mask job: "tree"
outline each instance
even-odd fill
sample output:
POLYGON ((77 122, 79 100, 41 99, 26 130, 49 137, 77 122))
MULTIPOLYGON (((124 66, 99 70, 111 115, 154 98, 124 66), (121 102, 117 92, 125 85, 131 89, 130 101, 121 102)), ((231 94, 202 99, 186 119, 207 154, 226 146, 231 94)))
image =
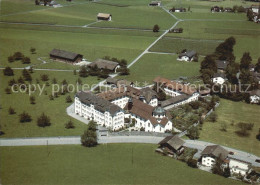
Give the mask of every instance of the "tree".
POLYGON ((197 161, 195 159, 189 158, 187 161, 188 166, 192 167, 193 168, 197 168, 197 161))
POLYGON ((31 83, 32 79, 32 78, 28 70, 24 69, 23 68, 22 74, 25 81, 30 81, 31 83))
POLYGON ((16 84, 16 80, 14 79, 10 79, 12 80, 9 80, 8 85, 10 86, 14 86, 12 85, 16 84))
POLYGON ((8 112, 11 116, 12 115, 16 113, 14 108, 10 107, 9 106, 8 112))
POLYGON ((250 9, 248 9, 247 13, 247 17, 249 21, 253 21, 254 19, 254 15, 252 10, 250 9))
POLYGON ((11 67, 6 67, 3 71, 4 75, 7 76, 13 76, 14 74, 13 69, 12 71, 11 67))
POLYGON ((72 99, 69 94, 66 98, 66 103, 71 103, 72 101, 72 99))
POLYGON ((35 104, 35 97, 34 96, 30 96, 30 104, 35 104))
POLYGON ((97 123, 96 125, 96 121, 95 123, 92 119, 88 124, 88 129, 94 131, 96 131, 97 123))
POLYGON ((6 87, 5 90, 6 94, 11 94, 11 89, 8 87, 6 87))
POLYGON ((214 112, 210 114, 209 119, 210 122, 216 122, 217 121, 217 117, 218 117, 216 113, 214 112))
POLYGON ((188 136, 189 138, 195 140, 193 139, 198 139, 199 137, 199 133, 200 135, 199 130, 197 127, 193 126, 189 129, 188 130, 188 136))
POLYGON ((221 153, 217 158, 216 156, 215 163, 212 168, 212 172, 213 174, 217 174, 222 176, 223 175, 223 171, 222 166, 223 163, 221 159, 221 153))
POLYGON ((24 84, 25 83, 23 78, 20 76, 17 81, 18 81, 19 84, 24 84))
POLYGON ((33 67, 31 65, 28 71, 31 73, 33 73, 33 67))
POLYGON ((30 115, 24 111, 23 113, 19 115, 20 121, 22 123, 26 122, 30 122, 32 120, 30 115))
POLYGON ((30 49, 31 54, 36 54, 36 49, 32 47, 30 49))
POLYGON ((256 72, 260 73, 260 58, 259 56, 258 61, 255 67, 255 72, 256 72))
POLYGON ((254 125, 255 124, 251 123, 239 122, 237 125, 237 127, 241 130, 236 131, 236 135, 237 134, 240 136, 244 137, 249 136, 248 130, 249 131, 250 129, 251 131, 254 125))
POLYGON ((231 37, 227 38, 224 42, 219 44, 220 45, 216 47, 215 53, 218 58, 218 59, 222 60, 226 60, 230 62, 234 62, 235 61, 235 57, 233 53, 233 48, 236 43, 236 41, 234 37, 231 37))
POLYGON ((190 11, 190 5, 188 8, 188 11, 190 11))
POLYGON ((239 6, 237 9, 237 12, 240 13, 244 13, 245 12, 245 8, 243 6, 239 6))
POLYGON ((79 76, 82 77, 88 77, 88 73, 87 68, 86 66, 81 66, 79 72, 79 76))
POLYGON ((52 100, 54 100, 54 96, 53 95, 49 95, 49 99, 52 100))
POLYGON ((210 70, 211 73, 214 74, 212 73, 217 72, 217 66, 215 62, 215 59, 213 55, 207 55, 203 60, 201 63, 200 70, 203 74, 203 70, 210 70))
POLYGON ((9 56, 8 58, 8 62, 12 63, 13 61, 14 63, 15 58, 13 56, 9 56))
POLYGON ((57 82, 56 78, 53 78, 52 80, 52 84, 57 84, 57 82))
POLYGON ((46 115, 43 113, 42 114, 39 118, 38 116, 37 123, 37 124, 39 127, 43 127, 50 126, 51 125, 50 118, 46 115))
POLYGON ((20 60, 25 56, 20 52, 15 52, 13 56, 15 60, 20 60))
POLYGON ((130 72, 129 68, 125 67, 123 67, 120 69, 120 73, 121 77, 123 75, 129 75, 130 73, 130 72))
POLYGON ((46 74, 42 74, 41 76, 41 80, 44 81, 48 81, 49 80, 49 76, 46 74))
POLYGON ((23 57, 22 59, 22 63, 24 64, 28 64, 32 62, 31 61, 29 57, 23 57))
POLYGON ((76 81, 77 84, 82 85, 82 81, 79 77, 76 81))
POLYGON ((244 69, 245 70, 249 70, 249 67, 251 63, 252 59, 249 52, 245 52, 242 57, 240 61, 240 70, 244 69))
POLYGON ((96 132, 88 129, 89 130, 84 131, 84 133, 81 137, 81 142, 83 146, 89 147, 93 147, 97 145, 97 137, 96 132))
POLYGON ((159 32, 160 28, 157 24, 155 26, 154 24, 153 31, 154 32, 159 32))
POLYGON ((230 169, 231 168, 228 167, 224 168, 223 176, 226 178, 230 177, 231 176, 230 169))
POLYGON ((74 68, 73 73, 75 76, 77 73, 77 72, 74 68))
POLYGON ((74 124, 70 119, 65 125, 66 130, 67 129, 71 129, 75 128, 74 124))

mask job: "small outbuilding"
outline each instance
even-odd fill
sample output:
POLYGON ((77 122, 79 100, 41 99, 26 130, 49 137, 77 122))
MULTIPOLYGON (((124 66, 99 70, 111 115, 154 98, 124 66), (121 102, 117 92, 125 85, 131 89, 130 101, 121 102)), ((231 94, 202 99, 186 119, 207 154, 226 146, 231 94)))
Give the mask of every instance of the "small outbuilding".
POLYGON ((166 137, 160 142, 159 143, 161 149, 163 149, 167 150, 168 153, 172 155, 176 154, 179 155, 184 151, 184 146, 183 146, 185 142, 185 141, 180 138, 177 136, 168 136, 166 137))
POLYGON ((116 72, 117 70, 120 66, 117 62, 106 60, 102 59, 98 59, 93 62, 87 65, 88 67, 92 67, 97 66, 97 68, 101 70, 106 69, 110 70, 108 71, 116 72))
POLYGON ((153 1, 149 3, 149 6, 160 6, 161 5, 161 1, 153 1))
POLYGON ((179 55, 177 59, 177 60, 181 61, 185 61, 190 62, 194 60, 197 55, 196 51, 192 50, 193 51, 187 51, 180 54, 179 55))
POLYGON ((101 20, 110 21, 112 20, 112 15, 111 14, 103 13, 98 13, 97 18, 97 20, 101 20))
POLYGON ((57 49, 53 49, 50 53, 50 55, 49 53, 51 59, 64 62, 75 63, 82 61, 83 57, 83 55, 75 53, 70 52, 68 51, 57 49))

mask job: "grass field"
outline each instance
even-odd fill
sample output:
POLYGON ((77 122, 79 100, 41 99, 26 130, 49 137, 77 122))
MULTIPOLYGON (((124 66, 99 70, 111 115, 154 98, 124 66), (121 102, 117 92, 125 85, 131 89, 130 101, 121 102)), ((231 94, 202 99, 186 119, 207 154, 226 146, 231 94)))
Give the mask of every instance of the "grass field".
POLYGON ((246 104, 242 102, 234 102, 222 99, 221 100, 221 104, 216 110, 217 116, 218 114, 218 119, 216 123, 206 122, 203 125, 203 130, 201 131, 200 140, 207 141, 238 149, 252 153, 260 156, 260 141, 256 140, 256 136, 260 127, 260 123, 259 119, 260 111, 259 106, 246 104), (250 137, 240 137, 236 135, 235 131, 239 130, 236 125, 239 122, 255 123, 252 131, 250 131, 250 137), (227 123, 227 132, 221 131, 221 123, 227 123), (234 126, 231 125, 232 122, 234 122, 234 126))
POLYGON ((176 61, 177 55, 152 54, 151 54, 145 54, 138 62, 130 68, 130 75, 125 78, 134 82, 137 81, 142 83, 145 82, 151 83, 154 78, 158 76, 161 76, 166 78, 173 79, 177 78, 181 76, 185 76, 189 77, 199 75, 199 71, 200 63, 198 62, 190 62, 192 63, 176 61))
POLYGON ((152 184, 199 185, 216 185, 243 184, 243 183, 215 175, 197 169, 189 168, 186 164, 168 157, 161 156, 154 151, 157 146, 148 144, 108 144, 98 146, 94 148, 87 148, 77 145, 60 146, 14 147, 5 147, 1 148, 1 169, 0 167, 1 180, 3 184, 25 184, 29 185, 48 184, 152 184))
MULTIPOLYGON (((32 74, 33 80, 33 84, 36 84, 35 81, 37 77, 40 81, 40 74, 49 74, 49 82, 50 86, 45 88, 41 95, 39 95, 39 90, 32 94, 36 99, 36 104, 32 105, 29 100, 29 95, 25 93, 18 93, 6 94, 4 90, 7 86, 9 80, 13 78, 17 79, 17 78, 21 76, 21 70, 15 70, 15 77, 9 77, 3 76, 2 70, 0 75, 1 79, 1 86, 0 90, 1 96, 0 123, 5 134, 0 137, 25 137, 48 136, 78 135, 83 133, 84 129, 87 129, 85 124, 73 119, 66 114, 66 108, 71 104, 66 102, 65 100, 68 95, 61 95, 53 100, 49 100, 49 96, 51 93, 52 85, 51 80, 55 77, 60 85, 64 78, 70 84, 75 84, 76 80, 79 77, 71 72, 56 72, 40 71, 36 71, 32 74), (52 126, 44 128, 37 127, 37 117, 43 112, 48 115, 51 119, 52 126), (32 117, 32 121, 28 123, 19 123, 19 115, 24 111, 28 112, 32 117), (65 129, 64 124, 70 120, 71 118, 74 123, 76 128, 74 129, 65 129), (9 115, 8 110, 10 106, 14 108, 17 113, 13 115, 9 115), (47 95, 44 93, 45 89, 47 91, 47 95)), ((97 80, 96 77, 89 77, 85 78, 81 78, 82 82, 86 84, 93 84, 98 82, 98 78, 97 80)), ((73 92, 69 94, 73 100, 74 96, 73 92)), ((46 83, 40 82, 41 87, 46 83)))

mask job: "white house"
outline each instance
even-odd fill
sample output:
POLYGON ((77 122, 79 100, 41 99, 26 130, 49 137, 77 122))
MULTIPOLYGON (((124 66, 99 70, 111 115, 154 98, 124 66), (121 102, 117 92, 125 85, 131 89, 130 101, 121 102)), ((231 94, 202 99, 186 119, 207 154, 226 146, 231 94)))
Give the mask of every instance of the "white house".
POLYGON ((213 75, 212 82, 216 84, 223 85, 225 83, 226 79, 225 74, 221 73, 216 73, 213 75))
POLYGON ((159 105, 160 106, 155 107, 155 108, 139 100, 134 98, 130 98, 127 104, 124 109, 126 112, 125 111, 125 116, 126 118, 130 118, 131 120, 135 119, 135 129, 147 131, 145 132, 158 132, 163 133, 167 131, 171 131, 172 129, 172 122, 168 119, 166 111, 159 105))
POLYGON ((218 145, 211 145, 209 146, 208 146, 202 151, 201 156, 202 156, 201 163, 204 166, 209 167, 213 167, 216 161, 216 157, 217 158, 219 157, 223 162, 227 157, 229 152, 222 147, 218 145))
POLYGON ((259 10, 260 5, 259 7, 259 5, 252 5, 251 8, 253 12, 253 13, 258 14, 259 10))
POLYGON ((161 6, 161 1, 151 1, 153 2, 149 3, 149 6, 161 6))
POLYGON ((177 59, 177 60, 182 61, 190 62, 194 60, 197 55, 198 54, 194 51, 186 51, 186 52, 179 54, 178 58, 177 59))
POLYGON ((97 96, 90 92, 85 92, 81 91, 81 92, 76 93, 74 106, 75 113, 85 118, 90 120, 94 120, 97 124, 102 125, 113 130, 117 130, 123 127, 124 127, 124 111, 118 106, 102 98, 97 96))
POLYGON ((112 20, 112 15, 107 13, 98 13, 97 18, 97 20, 101 20, 110 21, 112 20))
POLYGON ((250 103, 256 103, 254 104, 260 103, 260 90, 258 89, 256 90, 254 90, 250 92, 250 103))
POLYGON ((229 157, 229 166, 231 174, 239 174, 243 176, 245 176, 248 171, 249 171, 251 167, 251 163, 241 160, 229 157))

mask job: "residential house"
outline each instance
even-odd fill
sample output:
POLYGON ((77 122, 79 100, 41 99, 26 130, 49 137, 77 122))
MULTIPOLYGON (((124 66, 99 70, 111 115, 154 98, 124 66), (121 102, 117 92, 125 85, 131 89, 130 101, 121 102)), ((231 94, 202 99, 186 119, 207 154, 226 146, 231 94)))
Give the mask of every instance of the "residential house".
POLYGON ((229 166, 231 174, 241 174, 239 175, 245 176, 247 173, 251 168, 251 163, 249 163, 249 162, 234 158, 230 157, 228 158, 229 160, 229 166))
POLYGON ((149 3, 149 6, 161 6, 161 1, 153 1, 149 3))
POLYGON ((98 13, 97 18, 97 20, 101 20, 110 21, 112 20, 112 15, 111 14, 103 13, 98 13))
POLYGON ((253 13, 258 14, 259 13, 259 9, 260 5, 253 5, 252 4, 251 9, 253 12, 253 13))
POLYGON ((75 113, 89 120, 93 120, 98 123, 96 124, 102 125, 113 130, 117 130, 124 127, 124 111, 118 106, 90 92, 85 92, 81 91, 77 93, 76 92, 75 99, 74 107, 75 109, 75 113))
POLYGON ((71 52, 58 49, 53 49, 50 53, 49 55, 51 59, 64 62, 72 63, 76 63, 82 61, 83 57, 83 55, 75 53, 73 53, 71 52))
POLYGON ((192 50, 193 51, 186 51, 180 54, 179 55, 177 59, 177 60, 182 61, 190 62, 194 60, 197 55, 197 53, 196 52, 192 50))
POLYGON ((254 90, 250 92, 250 103, 256 104, 260 103, 260 89, 256 89, 258 90, 254 90))
POLYGON ((180 138, 179 137, 175 135, 176 136, 168 136, 163 139, 163 140, 158 143, 160 146, 158 147, 164 150, 167 150, 168 154, 174 155, 175 154, 180 155, 184 150, 185 149, 183 145, 184 145, 185 141, 180 138))
POLYGON ((216 73, 213 75, 212 82, 216 84, 223 85, 225 83, 226 79, 226 78, 225 74, 221 73, 216 73))
POLYGON ((212 145, 208 146, 203 150, 201 154, 202 158, 201 160, 201 164, 207 167, 213 167, 215 163, 217 158, 219 158, 224 162, 228 155, 228 151, 226 150, 222 147, 218 145, 212 145))
POLYGON ((88 67, 92 67, 97 66, 98 69, 102 70, 106 69, 112 72, 115 72, 116 73, 118 68, 120 68, 120 65, 116 62, 102 59, 98 59, 93 62, 87 65, 88 67))
POLYGON ((220 72, 224 72, 229 64, 229 62, 224 60, 217 60, 215 62, 219 73, 220 72))

